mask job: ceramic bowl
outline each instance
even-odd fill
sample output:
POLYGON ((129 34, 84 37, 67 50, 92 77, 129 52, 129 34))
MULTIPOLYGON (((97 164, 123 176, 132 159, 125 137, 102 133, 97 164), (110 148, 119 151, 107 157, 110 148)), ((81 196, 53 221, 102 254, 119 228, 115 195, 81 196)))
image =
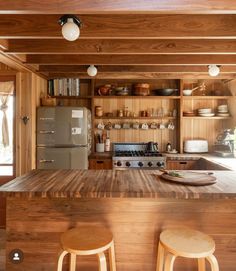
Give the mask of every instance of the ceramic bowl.
POLYGON ((192 90, 190 89, 187 89, 183 90, 183 95, 186 96, 191 96, 192 92, 192 90))

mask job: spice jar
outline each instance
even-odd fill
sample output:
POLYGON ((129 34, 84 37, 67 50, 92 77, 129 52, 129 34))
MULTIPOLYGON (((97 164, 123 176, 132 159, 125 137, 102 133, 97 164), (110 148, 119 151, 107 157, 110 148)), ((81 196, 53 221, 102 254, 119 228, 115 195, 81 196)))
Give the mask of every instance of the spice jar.
POLYGON ((103 115, 103 110, 101 106, 96 106, 95 109, 95 115, 98 117, 102 117, 103 115))
POLYGON ((117 114, 118 112, 118 117, 123 117, 124 116, 122 108, 121 110, 118 110, 117 114))

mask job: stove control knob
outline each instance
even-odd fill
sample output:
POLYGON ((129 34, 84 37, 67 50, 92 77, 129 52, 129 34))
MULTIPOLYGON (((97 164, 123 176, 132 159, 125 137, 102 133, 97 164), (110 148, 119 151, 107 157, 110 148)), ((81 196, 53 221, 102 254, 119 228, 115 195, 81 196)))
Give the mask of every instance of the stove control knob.
POLYGON ((117 166, 122 166, 122 164, 119 160, 117 163, 117 166))
POLYGON ((126 166, 129 167, 131 166, 130 162, 126 162, 126 166))
POLYGON ((164 166, 163 165, 163 162, 159 162, 161 161, 157 162, 157 166, 160 167, 164 166))
POLYGON ((138 162, 138 166, 141 167, 143 166, 143 162, 138 162))
POLYGON ((153 166, 153 163, 152 162, 148 162, 148 166, 151 167, 153 166))

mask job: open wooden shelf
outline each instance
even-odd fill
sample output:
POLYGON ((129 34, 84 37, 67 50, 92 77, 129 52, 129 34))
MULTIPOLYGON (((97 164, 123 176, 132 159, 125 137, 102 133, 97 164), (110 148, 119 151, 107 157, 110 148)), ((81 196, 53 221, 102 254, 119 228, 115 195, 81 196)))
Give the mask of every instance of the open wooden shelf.
POLYGON ((184 116, 181 118, 188 119, 198 119, 205 120, 203 119, 212 120, 220 119, 218 120, 224 119, 228 119, 232 118, 231 116, 225 117, 216 116, 212 117, 208 117, 196 116, 191 117, 193 116, 184 116))
POLYGON ((172 117, 166 117, 168 116, 164 117, 166 116, 160 117, 155 116, 151 117, 138 117, 140 116, 134 117, 109 117, 106 116, 102 117, 96 117, 93 119, 164 119, 175 120, 178 118, 172 117))
POLYGON ((132 99, 154 99, 152 98, 159 99, 180 99, 180 96, 151 96, 152 95, 148 96, 149 95, 145 96, 136 96, 128 95, 118 96, 114 95, 111 95, 107 96, 95 96, 92 98, 108 99, 112 99, 110 98, 115 99, 113 98, 118 99, 123 99, 127 98, 132 99))
POLYGON ((93 97, 91 96, 62 96, 64 95, 60 96, 61 95, 57 96, 51 96, 52 98, 63 99, 90 99, 93 97))
POLYGON ((186 99, 229 99, 236 98, 236 96, 181 96, 181 98, 186 99))

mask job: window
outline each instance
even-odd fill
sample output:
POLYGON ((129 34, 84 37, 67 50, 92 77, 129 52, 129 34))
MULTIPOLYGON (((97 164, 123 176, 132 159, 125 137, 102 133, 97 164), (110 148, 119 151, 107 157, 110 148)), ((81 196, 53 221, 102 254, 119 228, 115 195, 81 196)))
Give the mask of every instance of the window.
POLYGON ((14 174, 14 117, 14 97, 13 93, 14 87, 14 82, 5 82, 0 82, 0 176, 13 176, 14 174), (6 83, 10 84, 6 89, 6 83))

